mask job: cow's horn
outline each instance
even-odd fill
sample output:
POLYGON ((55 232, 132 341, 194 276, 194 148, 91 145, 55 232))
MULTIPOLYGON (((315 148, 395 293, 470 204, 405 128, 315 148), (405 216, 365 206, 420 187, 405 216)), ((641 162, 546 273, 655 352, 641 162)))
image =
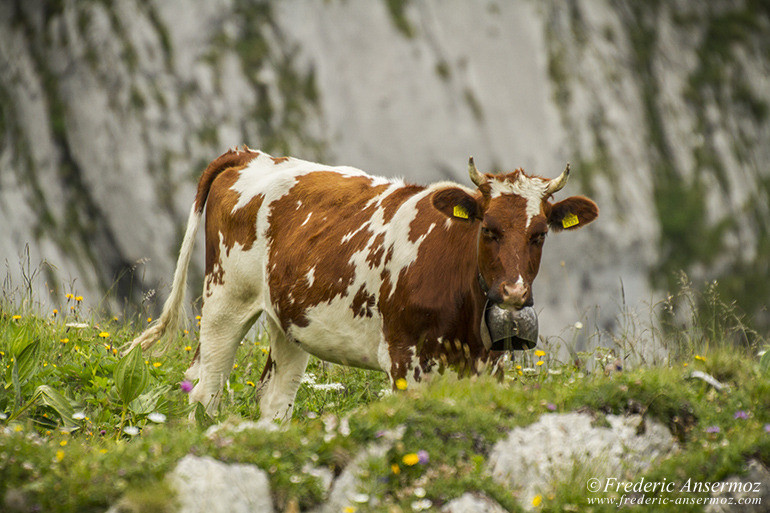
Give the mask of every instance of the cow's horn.
POLYGON ((548 185, 546 191, 546 196, 550 195, 562 189, 566 184, 569 176, 570 170, 569 162, 566 167, 563 173, 558 177, 551 180, 548 185))
POLYGON ((473 157, 472 156, 469 158, 468 167, 469 175, 472 182, 478 187, 484 184, 488 181, 488 178, 483 175, 479 172, 475 166, 473 157))

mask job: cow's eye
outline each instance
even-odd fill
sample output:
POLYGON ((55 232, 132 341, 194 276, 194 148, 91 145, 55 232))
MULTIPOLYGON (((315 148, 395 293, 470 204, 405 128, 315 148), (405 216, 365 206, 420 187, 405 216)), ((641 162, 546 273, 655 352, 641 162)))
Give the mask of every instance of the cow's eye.
POLYGON ((497 240, 498 236, 497 232, 487 227, 483 226, 482 225, 481 232, 482 236, 487 239, 492 240, 497 240))
POLYGON ((538 232, 540 233, 536 233, 531 236, 530 242, 535 245, 541 245, 544 243, 547 233, 548 232, 538 232))

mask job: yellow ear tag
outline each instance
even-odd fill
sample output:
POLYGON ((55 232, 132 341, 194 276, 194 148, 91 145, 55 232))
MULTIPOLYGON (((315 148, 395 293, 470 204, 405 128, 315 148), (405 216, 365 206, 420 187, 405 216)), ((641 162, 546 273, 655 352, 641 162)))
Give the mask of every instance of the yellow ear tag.
POLYGON ((577 216, 573 213, 569 213, 569 214, 565 216, 562 220, 562 224, 563 228, 569 228, 571 227, 579 224, 579 220, 577 216))
POLYGON ((453 211, 453 215, 458 218, 467 219, 469 218, 469 214, 467 210, 461 205, 455 205, 453 211))

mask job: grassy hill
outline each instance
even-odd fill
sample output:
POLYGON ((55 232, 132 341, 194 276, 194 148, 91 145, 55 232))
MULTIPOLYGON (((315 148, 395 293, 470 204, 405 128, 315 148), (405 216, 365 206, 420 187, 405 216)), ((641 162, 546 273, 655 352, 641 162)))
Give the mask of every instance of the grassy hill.
MULTIPOLYGON (((761 340, 738 346, 723 340, 730 320, 723 311, 693 327, 657 334, 681 349, 664 364, 632 366, 630 360, 601 348, 564 363, 542 350, 517 355, 507 366, 502 381, 486 376, 460 380, 448 373, 423 386, 393 394, 384 375, 312 361, 300 390, 291 426, 280 432, 249 431, 221 437, 205 435, 212 423, 258 419, 256 388, 269 343, 259 336, 246 339, 239 350, 220 417, 214 420, 187 405, 183 374, 195 348, 195 326, 169 343, 162 354, 119 356, 118 348, 133 338, 141 327, 116 319, 83 320, 78 314, 78 298, 71 297, 66 317, 57 311, 43 317, 4 306, 0 314, 0 508, 9 511, 103 511, 125 496, 141 511, 173 511, 174 500, 162 478, 185 454, 208 455, 226 462, 253 463, 268 472, 276 511, 308 509, 323 502, 325 491, 317 474, 300 471, 308 461, 337 475, 355 455, 379 438, 385 430, 400 429, 404 435, 384 456, 371 461, 364 482, 367 492, 380 498, 380 511, 411 511, 415 489, 437 507, 469 490, 480 490, 513 512, 521 509, 514 493, 492 480, 484 465, 494 444, 516 426, 526 426, 548 412, 589 411, 600 421, 605 414, 640 413, 669 427, 681 448, 644 477, 651 480, 690 478, 714 482, 740 472, 750 457, 770 465, 770 372, 761 340), (692 376, 692 370, 703 371, 727 386, 721 390, 692 376)), ((585 510, 591 495, 584 486, 556 482, 535 507, 543 511, 585 510)), ((615 506, 591 506, 596 511, 615 511, 615 506)), ((527 450, 538 450, 535 439, 527 450)), ((368 512, 365 504, 352 509, 368 512)))

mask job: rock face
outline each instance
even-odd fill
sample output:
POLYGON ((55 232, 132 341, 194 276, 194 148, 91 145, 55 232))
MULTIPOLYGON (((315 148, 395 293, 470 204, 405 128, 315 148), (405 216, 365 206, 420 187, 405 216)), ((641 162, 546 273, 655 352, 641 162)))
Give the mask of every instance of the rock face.
POLYGON ((573 480, 581 486, 590 486, 591 479, 602 479, 609 476, 639 475, 676 447, 676 442, 668 429, 656 422, 644 420, 640 415, 621 416, 606 415, 606 425, 602 425, 588 413, 569 413, 543 415, 538 421, 524 428, 517 428, 511 431, 507 438, 497 443, 491 453, 488 464, 493 478, 508 488, 520 492, 520 501, 525 508, 531 506, 534 497, 539 494, 546 494, 555 483, 573 480), (575 469, 580 469, 588 474, 575 476, 575 469))
MULTIPOLYGON (((93 305, 105 300, 113 306, 142 301, 153 288, 165 297, 197 177, 207 163, 231 146, 245 144, 271 152, 359 167, 376 174, 402 176, 422 182, 448 178, 468 183, 464 165, 472 153, 481 170, 523 168, 545 176, 556 176, 570 160, 574 173, 567 193, 590 194, 601 205, 600 219, 590 229, 551 237, 534 293, 544 313, 543 335, 558 334, 597 304, 595 325, 611 328, 618 310, 621 278, 627 304, 635 305, 669 286, 675 270, 686 269, 696 280, 719 279, 722 289, 749 309, 766 303, 770 282, 766 253, 770 243, 769 199, 770 137, 770 14, 756 3, 727 0, 712 2, 553 1, 347 2, 215 0, 117 0, 113 2, 14 0, 0 4, 0 224, 0 251, 10 282, 19 287, 42 259, 48 263, 31 287, 38 297, 60 300, 73 287, 93 305), (28 243, 30 269, 18 266, 28 243)), ((193 270, 200 281, 202 255, 193 270)))

